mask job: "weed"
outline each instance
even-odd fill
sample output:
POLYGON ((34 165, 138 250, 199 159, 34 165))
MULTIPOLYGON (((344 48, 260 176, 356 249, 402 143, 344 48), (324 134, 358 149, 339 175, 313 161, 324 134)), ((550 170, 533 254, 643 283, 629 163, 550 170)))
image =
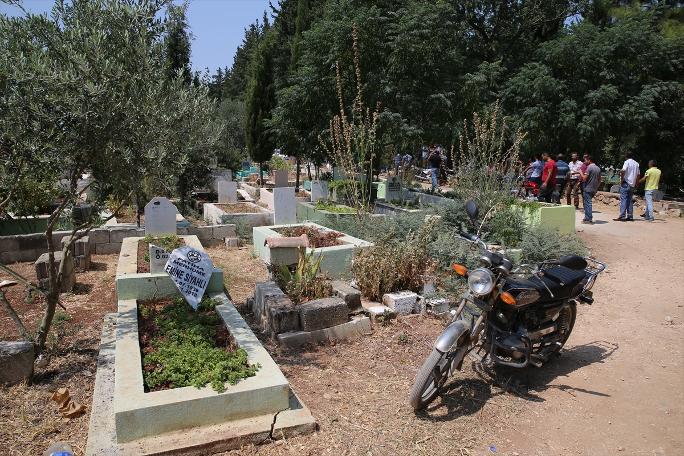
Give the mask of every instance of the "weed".
MULTIPOLYGON (((181 247, 183 244, 183 240, 176 235, 166 235, 157 237, 150 235, 144 237, 143 241, 148 244, 152 244, 170 252, 177 248, 181 247)), ((149 261, 149 253, 146 259, 146 261, 149 261)))
POLYGON ((399 334, 397 340, 399 345, 405 345, 409 343, 410 341, 409 335, 405 332, 403 332, 399 334))
POLYGON ((292 300, 296 305, 306 300, 327 297, 331 295, 332 289, 330 281, 326 278, 319 275, 320 265, 323 257, 315 254, 314 250, 310 253, 306 253, 304 249, 300 249, 298 263, 293 272, 286 265, 281 265, 276 274, 276 281, 281 288, 292 300))

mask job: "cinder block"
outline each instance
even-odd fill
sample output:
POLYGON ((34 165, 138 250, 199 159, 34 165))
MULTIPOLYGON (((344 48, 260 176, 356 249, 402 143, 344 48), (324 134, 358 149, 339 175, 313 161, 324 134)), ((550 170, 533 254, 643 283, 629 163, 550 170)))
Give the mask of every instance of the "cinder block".
MULTIPOLYGON (((61 251, 53 252, 57 268, 61 267, 61 263, 64 262, 63 275, 61 287, 61 292, 67 292, 72 290, 75 283, 74 264, 73 256, 69 255, 65 257, 61 251)), ((49 283, 49 253, 44 253, 36 260, 35 265, 36 276, 41 287, 47 290, 49 283)))
MULTIPOLYGON (((85 236, 75 241, 71 248, 72 255, 75 257, 84 256, 90 256, 90 250, 89 237, 85 236)), ((70 243, 71 236, 64 236, 61 241, 62 249, 69 241, 70 243)))
POLYGON ((344 300, 338 297, 330 297, 311 301, 299 306, 300 322, 302 331, 313 331, 333 326, 347 322, 349 310, 344 300))
POLYGON ((212 235, 214 239, 222 239, 230 237, 236 237, 236 228, 234 224, 226 224, 224 225, 212 225, 212 235))
POLYGON ((25 250, 16 250, 8 252, 4 252, 0 253, 0 258, 3 263, 26 262, 36 261, 39 256, 47 249, 27 249, 25 250))
POLYGON ((300 330, 300 321, 299 310, 294 306, 292 302, 286 295, 281 296, 270 296, 265 299, 265 305, 267 318, 268 328, 270 332, 273 336, 283 332, 296 331, 300 330))
POLYGON ((181 236, 182 235, 187 235, 189 234, 189 230, 188 227, 177 227, 177 235, 181 236))
POLYGON ((110 243, 110 230, 104 228, 100 229, 94 229, 89 232, 89 240, 91 244, 106 244, 110 243))
POLYGON ((101 255, 112 254, 118 254, 120 251, 122 243, 108 243, 106 244, 96 244, 95 249, 95 254, 101 255))
POLYGON ((252 311, 254 315, 258 320, 260 322, 266 318, 265 301, 267 298, 274 297, 285 296, 282 290, 273 282, 261 282, 255 284, 255 294, 252 311))
POLYGON ((413 313, 413 312, 418 296, 415 292, 405 291, 404 292, 390 293, 383 295, 383 304, 384 304, 398 314, 403 315, 407 315, 413 313))
POLYGON ((334 294, 343 299, 347 305, 350 311, 356 311, 362 309, 361 302, 361 296, 360 291, 354 288, 350 285, 343 281, 337 280, 332 282, 332 286, 334 294))
POLYGON ((114 229, 110 231, 110 237, 109 244, 121 244, 124 238, 131 237, 138 237, 138 230, 135 228, 124 228, 122 229, 114 229))
POLYGON ((227 237, 224 239, 225 245, 228 248, 239 248, 240 244, 240 239, 237 237, 227 237))

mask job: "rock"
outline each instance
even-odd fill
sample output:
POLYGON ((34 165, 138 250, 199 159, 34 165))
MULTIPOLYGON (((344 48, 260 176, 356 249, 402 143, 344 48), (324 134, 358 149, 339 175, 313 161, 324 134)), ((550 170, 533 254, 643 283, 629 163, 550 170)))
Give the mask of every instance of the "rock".
POLYGON ((344 300, 348 307, 350 311, 354 311, 361 310, 362 307, 361 302, 361 296, 360 291, 354 288, 345 282, 343 281, 337 280, 332 282, 333 291, 336 295, 344 300))
POLYGON ((267 318, 267 325, 271 333, 274 337, 282 332, 297 331, 300 329, 300 321, 299 310, 295 307, 290 299, 286 296, 270 296, 265 299, 265 303, 267 318))
POLYGON ((673 320, 671 316, 666 316, 665 321, 669 324, 673 324, 673 320))
POLYGON ((0 341, 0 383, 12 385, 31 378, 34 367, 34 347, 32 342, 26 341, 0 341))
POLYGON ((407 315, 413 312, 418 296, 415 292, 405 291, 404 292, 388 293, 383 296, 383 303, 388 307, 400 315, 407 315))
POLYGON ((300 323, 302 331, 313 331, 341 324, 347 322, 349 310, 344 300, 338 297, 325 298, 314 300, 299 306, 300 323))

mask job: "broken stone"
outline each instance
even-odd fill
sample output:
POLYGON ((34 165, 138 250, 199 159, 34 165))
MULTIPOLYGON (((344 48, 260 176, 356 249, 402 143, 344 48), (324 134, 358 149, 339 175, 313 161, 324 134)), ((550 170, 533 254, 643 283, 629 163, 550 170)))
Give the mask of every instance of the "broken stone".
MULTIPOLYGON (((58 270, 62 261, 66 261, 63 273, 63 277, 60 292, 68 292, 72 290, 75 283, 74 264, 74 260, 72 255, 67 255, 65 260, 62 251, 56 251, 54 255, 58 270)), ((44 253, 36 260, 35 265, 36 276, 42 289, 48 289, 49 285, 49 253, 44 253)))
POLYGON ((313 331, 345 323, 348 319, 349 310, 344 300, 338 297, 325 298, 314 300, 299 306, 300 322, 302 331, 313 331))
POLYGON ((268 327, 272 335, 274 336, 283 332, 296 331, 300 330, 300 318, 298 309, 293 304, 291 300, 286 296, 273 296, 265 298, 265 304, 268 323, 268 327))
POLYGON ((400 315, 407 315, 413 312, 418 296, 416 293, 408 291, 402 291, 404 292, 388 293, 383 296, 383 303, 388 307, 400 315))
POLYGON ((34 363, 34 346, 32 342, 28 341, 0 341, 0 383, 11 385, 30 379, 33 373, 34 363))
POLYGON ((360 291, 354 288, 344 281, 337 280, 332 282, 332 287, 334 294, 343 299, 347 305, 350 311, 357 311, 362 308, 361 301, 361 296, 360 291))

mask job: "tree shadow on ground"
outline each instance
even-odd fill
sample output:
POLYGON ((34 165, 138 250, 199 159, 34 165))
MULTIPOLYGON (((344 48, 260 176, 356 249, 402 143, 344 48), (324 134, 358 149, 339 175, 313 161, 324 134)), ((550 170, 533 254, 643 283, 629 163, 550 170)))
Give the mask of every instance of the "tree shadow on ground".
POLYGON ((538 394, 549 389, 556 389, 564 391, 573 396, 580 393, 607 397, 611 395, 601 392, 572 386, 564 384, 552 384, 555 380, 564 377, 584 367, 598 363, 602 363, 614 353, 620 347, 616 344, 604 341, 594 341, 589 343, 571 347, 563 350, 558 356, 554 357, 540 368, 531 366, 521 369, 502 366, 496 366, 493 370, 479 366, 474 369, 480 378, 490 378, 498 386, 507 392, 511 392, 526 400, 537 402, 544 402, 544 399, 538 394))
POLYGON ((103 262, 99 262, 91 261, 89 269, 91 271, 107 271, 108 269, 108 264, 103 262))
POLYGON ((75 283, 73 287, 72 292, 74 295, 85 295, 89 294, 92 290, 93 289, 93 285, 92 284, 82 283, 75 283))

